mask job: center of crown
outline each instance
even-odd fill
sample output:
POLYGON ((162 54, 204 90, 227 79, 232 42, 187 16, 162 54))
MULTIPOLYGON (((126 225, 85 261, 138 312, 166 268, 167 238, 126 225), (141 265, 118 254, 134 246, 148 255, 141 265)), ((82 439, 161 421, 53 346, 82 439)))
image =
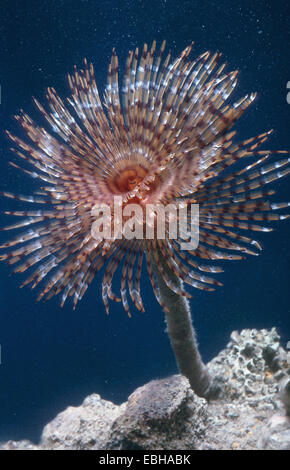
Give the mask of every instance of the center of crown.
POLYGON ((126 167, 119 170, 108 182, 108 184, 113 194, 122 194, 130 192, 138 188, 140 184, 148 174, 148 170, 140 165, 127 165, 126 167))
POLYGON ((164 178, 159 174, 150 174, 153 169, 146 160, 144 164, 127 159, 116 162, 114 170, 106 179, 106 184, 111 196, 116 196, 120 195, 124 196, 124 204, 137 204, 146 205, 149 203, 157 203, 160 199, 164 190, 164 178))
POLYGON ((117 181, 117 185, 121 192, 126 192, 131 191, 137 187, 142 181, 146 175, 147 173, 143 168, 139 167, 135 168, 128 169, 124 171, 118 176, 117 181))

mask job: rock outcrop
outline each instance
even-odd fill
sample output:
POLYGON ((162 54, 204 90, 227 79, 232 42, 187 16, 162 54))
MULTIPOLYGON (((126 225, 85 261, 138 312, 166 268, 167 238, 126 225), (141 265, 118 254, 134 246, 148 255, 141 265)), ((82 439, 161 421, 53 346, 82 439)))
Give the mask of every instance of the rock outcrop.
POLYGON ((69 407, 45 426, 38 446, 27 441, 10 441, 1 445, 1 449, 71 449, 84 450, 97 449, 156 450, 256 449, 290 449, 290 354, 281 347, 278 333, 274 328, 270 330, 244 330, 240 333, 233 332, 229 343, 225 349, 207 365, 220 383, 223 395, 217 400, 209 402, 196 396, 192 391, 187 380, 179 375, 159 380, 154 380, 136 390, 129 398, 127 402, 119 406, 104 400, 97 393, 87 397, 79 407, 69 407))

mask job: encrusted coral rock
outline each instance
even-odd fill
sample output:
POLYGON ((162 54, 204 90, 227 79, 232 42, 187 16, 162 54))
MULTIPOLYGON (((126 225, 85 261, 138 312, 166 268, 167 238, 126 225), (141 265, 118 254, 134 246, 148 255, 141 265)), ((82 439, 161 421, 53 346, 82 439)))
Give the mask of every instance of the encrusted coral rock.
POLYGON ((193 393, 186 378, 177 375, 161 380, 155 380, 136 390, 129 398, 124 412, 114 423, 109 444, 109 449, 149 449, 153 450, 162 449, 193 449, 198 441, 203 438, 207 419, 207 405, 206 400, 198 397, 193 393))
POLYGON ((110 402, 103 400, 98 394, 94 394, 87 397, 81 406, 77 407, 69 407, 64 411, 58 414, 55 419, 45 426, 42 434, 41 447, 48 449, 79 449, 83 450, 98 449, 105 449, 110 432, 112 424, 122 411, 122 407, 117 406, 110 402))
POLYGON ((261 438, 259 441, 259 447, 263 449, 272 450, 290 450, 290 417, 285 415, 276 414, 271 417, 262 432, 261 438))
POLYGON ((127 402, 119 406, 104 400, 96 394, 90 396, 78 407, 68 407, 44 428, 39 447, 27 441, 10 441, 1 445, 2 449, 148 449, 156 450, 161 449, 236 449, 290 449, 290 419, 289 415, 290 393, 290 351, 286 352, 280 345, 280 339, 275 328, 268 330, 246 330, 232 333, 230 341, 225 349, 208 364, 210 372, 216 376, 224 392, 220 399, 208 402, 193 393, 187 380, 179 375, 160 380, 153 380, 131 394, 127 402))
POLYGON ((281 402, 282 402, 285 409, 285 412, 287 416, 290 416, 290 377, 288 376, 283 380, 282 380, 280 388, 280 396, 281 402))

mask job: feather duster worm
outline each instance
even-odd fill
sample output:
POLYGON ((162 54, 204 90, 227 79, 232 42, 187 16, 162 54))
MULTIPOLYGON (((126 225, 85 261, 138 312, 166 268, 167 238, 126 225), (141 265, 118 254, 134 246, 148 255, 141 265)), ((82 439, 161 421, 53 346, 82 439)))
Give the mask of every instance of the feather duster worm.
MULTIPOLYGON (((50 133, 23 112, 16 117, 29 138, 24 140, 7 132, 17 148, 17 155, 32 167, 23 172, 46 183, 34 196, 18 196, 5 192, 5 196, 48 207, 40 210, 5 211, 9 214, 26 218, 4 230, 28 227, 27 231, 1 246, 5 251, 0 258, 15 266, 15 273, 36 267, 22 285, 31 284, 32 288, 48 278, 38 297, 47 299, 62 292, 61 305, 71 295, 75 307, 84 294, 97 271, 106 265, 102 286, 102 297, 107 313, 109 309, 108 299, 122 302, 126 311, 130 315, 127 292, 138 310, 144 311, 140 288, 141 270, 145 260, 149 277, 156 297, 168 316, 169 331, 181 372, 188 376, 196 392, 206 397, 211 382, 198 354, 187 299, 191 295, 184 288, 185 284, 208 291, 221 284, 207 274, 221 272, 220 267, 210 265, 207 260, 237 260, 257 253, 261 248, 260 243, 245 235, 243 231, 270 231, 259 223, 278 221, 288 216, 276 213, 290 204, 269 202, 267 198, 275 192, 266 186, 289 173, 289 157, 280 157, 271 163, 267 161, 272 153, 283 154, 288 152, 259 150, 259 146, 266 141, 271 132, 266 132, 238 143, 234 138, 232 127, 255 98, 255 94, 249 94, 231 105, 228 100, 237 83, 237 72, 224 73, 225 64, 218 65, 220 54, 206 52, 193 61, 189 60, 190 46, 186 48, 176 60, 171 60, 170 53, 164 57, 165 42, 157 52, 155 41, 150 49, 145 45, 140 55, 138 49, 130 51, 127 59, 123 88, 119 92, 118 59, 113 49, 103 107, 99 94, 92 64, 84 63, 84 69, 69 75, 71 94, 67 106, 52 87, 47 90, 48 109, 34 100, 51 129, 50 133), (169 236, 168 217, 164 237, 125 237, 121 227, 115 236, 99 238, 93 236, 92 227, 96 219, 94 210, 105 206, 111 209, 117 196, 123 211, 130 203, 145 209, 149 204, 192 203, 199 205, 199 245, 185 251, 181 249, 183 234, 193 221, 188 217, 175 238, 169 236), (115 273, 121 265, 120 297, 112 291, 112 281, 115 273), (231 172, 228 168, 240 161, 246 161, 243 166, 238 164, 231 172), (181 313, 180 324, 176 326, 177 309, 181 313), (199 377, 204 377, 203 385, 198 387, 199 377), (184 351, 177 351, 182 342, 184 351)), ((117 222, 111 219, 109 227, 117 222)))

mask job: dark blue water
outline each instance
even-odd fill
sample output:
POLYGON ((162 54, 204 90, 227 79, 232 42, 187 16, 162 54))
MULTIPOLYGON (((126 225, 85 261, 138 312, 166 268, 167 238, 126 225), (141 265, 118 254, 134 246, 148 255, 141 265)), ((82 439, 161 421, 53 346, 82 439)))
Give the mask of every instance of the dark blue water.
MULTIPOLYGON (((0 144, 1 163, 0 188, 25 194, 31 191, 31 181, 8 166, 10 144, 4 133, 5 128, 20 133, 12 118, 21 107, 38 120, 31 98, 32 94, 43 101, 45 87, 54 86, 62 97, 68 94, 66 75, 76 63, 80 67, 84 56, 93 62, 100 90, 104 89, 111 50, 116 47, 122 65, 129 49, 147 42, 167 40, 168 47, 178 54, 190 41, 195 40, 193 56, 207 50, 223 52, 229 69, 240 69, 239 87, 234 99, 252 91, 258 91, 259 97, 238 123, 239 138, 243 139, 272 128, 276 131, 267 146, 272 149, 290 149, 289 127, 290 121, 290 106, 286 100, 286 84, 290 80, 289 57, 289 1, 180 1, 176 0, 158 1, 41 1, 32 0, 28 2, 1 0, 0 44, 1 121, 0 144)), ((89 394, 95 392, 116 403, 124 401, 135 388, 154 378, 176 373, 175 361, 166 334, 163 314, 152 293, 146 276, 142 282, 146 314, 135 313, 129 320, 119 304, 111 304, 111 316, 106 316, 100 297, 100 274, 75 312, 69 302, 60 310, 58 298, 46 303, 36 303, 36 294, 28 289, 19 290, 20 278, 9 275, 9 268, 0 263, 0 341, 2 353, 0 371, 0 440, 28 438, 37 441, 43 426, 67 405, 78 405, 89 394)), ((225 263, 225 273, 219 276, 225 286, 212 293, 194 292, 192 307, 202 355, 208 361, 228 342, 230 332, 235 329, 277 327, 284 342, 290 339, 289 248, 290 222, 284 221, 272 233, 259 236, 264 248, 263 253, 246 261, 225 263)), ((275 184, 278 194, 275 200, 290 201, 289 178, 275 184)), ((15 207, 11 201, 1 199, 1 208, 15 207)), ((8 222, 2 215, 0 225, 8 222)))

